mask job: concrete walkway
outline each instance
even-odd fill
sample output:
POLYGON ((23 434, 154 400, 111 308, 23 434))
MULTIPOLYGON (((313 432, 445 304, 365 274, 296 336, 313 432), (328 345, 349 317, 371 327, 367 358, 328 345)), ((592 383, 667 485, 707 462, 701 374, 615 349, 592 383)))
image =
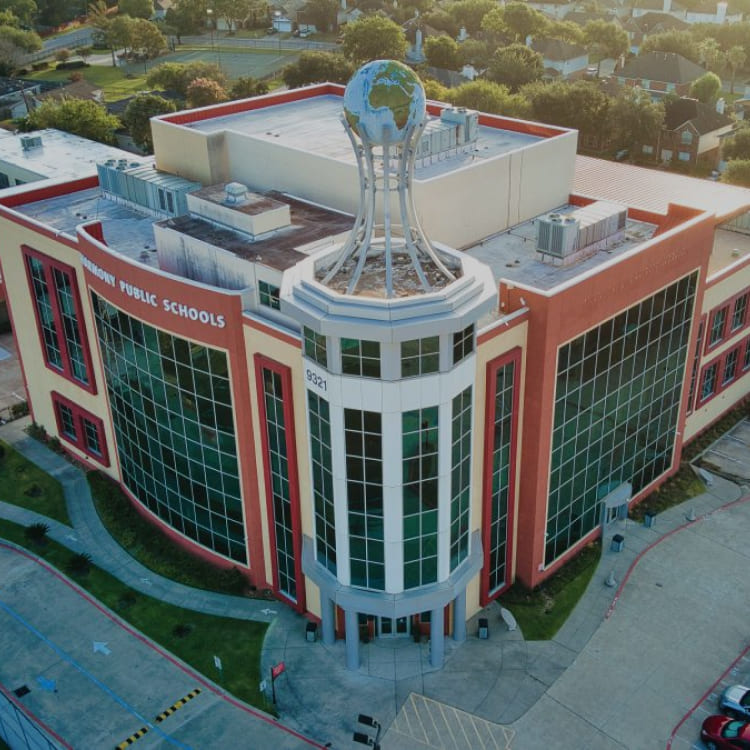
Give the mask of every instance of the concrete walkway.
MULTIPOLYGON (((745 540, 750 534, 750 496, 744 488, 715 476, 703 495, 659 515, 651 529, 627 520, 607 529, 601 561, 589 587, 565 625, 550 642, 526 642, 519 631, 509 632, 494 602, 468 624, 469 639, 459 646, 447 638, 445 667, 438 671, 429 665, 429 644, 406 639, 377 639, 361 647, 361 666, 357 672, 346 671, 343 641, 330 647, 305 641, 305 619, 283 605, 197 591, 156 576, 131 559, 101 528, 82 473, 23 433, 23 423, 17 422, 0 427, 0 437, 63 482, 74 530, 52 522, 50 536, 75 550, 89 552, 96 563, 138 590, 184 607, 248 619, 271 620, 262 652, 262 675, 283 660, 287 671, 276 681, 277 707, 285 725, 332 748, 351 748, 353 730, 375 732, 355 723, 359 712, 374 716, 383 727, 383 750, 510 748, 514 750, 591 750, 664 748, 674 728, 681 726, 675 747, 689 747, 697 738, 698 720, 679 722, 747 644, 746 622, 750 588, 745 540), (490 618, 490 639, 478 640, 476 624, 479 616, 490 618), (616 552, 609 547, 614 532, 625 536, 624 550, 616 552)), ((37 520, 24 511, 0 502, 0 515, 25 523, 37 520)))

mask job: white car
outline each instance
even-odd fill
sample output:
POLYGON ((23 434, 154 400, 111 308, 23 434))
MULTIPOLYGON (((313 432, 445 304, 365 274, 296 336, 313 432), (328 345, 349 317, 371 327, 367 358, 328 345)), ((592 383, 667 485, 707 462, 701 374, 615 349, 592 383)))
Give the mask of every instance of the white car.
POLYGON ((720 698, 719 703, 720 710, 729 715, 739 718, 746 719, 750 719, 750 688, 740 685, 734 685, 725 689, 720 698))

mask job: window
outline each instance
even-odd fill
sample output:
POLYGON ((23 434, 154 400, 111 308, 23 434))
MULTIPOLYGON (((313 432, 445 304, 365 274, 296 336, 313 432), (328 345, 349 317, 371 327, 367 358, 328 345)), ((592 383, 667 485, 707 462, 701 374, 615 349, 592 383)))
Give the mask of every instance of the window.
POLYGON ((24 252, 28 277, 35 305, 36 318, 46 364, 52 370, 90 391, 96 392, 90 377, 91 367, 90 355, 84 329, 80 325, 81 309, 74 269, 25 247, 24 252))
POLYGON ((703 401, 715 394, 716 386, 718 363, 713 363, 704 370, 701 392, 701 400, 703 401))
POLYGON ((667 162, 671 161, 673 154, 672 150, 668 149, 662 149, 661 155, 661 159, 665 162, 667 162))
POLYGON ((59 436, 65 441, 76 447, 84 453, 105 466, 110 465, 104 436, 102 420, 82 409, 76 404, 55 392, 51 392, 59 436))
POLYGON ((745 342, 745 350, 742 368, 743 372, 750 369, 750 337, 745 342))
POLYGON ((159 206, 161 210, 174 216, 174 198, 172 192, 159 188, 157 191, 159 206))
POLYGON ((326 338, 324 335, 317 333, 310 328, 304 327, 303 336, 304 334, 304 354, 308 357, 322 366, 327 368, 327 361, 326 338))
POLYGON ((406 341, 401 343, 401 374, 402 378, 414 377, 439 371, 439 336, 428 337, 428 338, 406 341))
POLYGON ((681 161, 685 162, 689 162, 691 158, 691 156, 690 152, 680 151, 678 153, 678 160, 681 161))
POLYGON ((275 286, 263 281, 259 281, 259 300, 261 305, 277 310, 280 310, 280 304, 279 295, 280 291, 279 287, 275 286))
POLYGON ((747 292, 736 298, 734 303, 730 329, 733 332, 744 327, 746 319, 748 306, 748 301, 750 297, 750 292, 747 292))
POLYGON ((474 325, 472 324, 461 331, 454 333, 453 340, 453 363, 454 365, 461 361, 473 351, 474 347, 474 325))
POLYGON ((693 140, 693 133, 689 130, 684 130, 681 134, 681 143, 687 145, 692 144, 693 140))
POLYGON ((737 372, 737 366, 739 358, 739 348, 735 348, 729 352, 726 356, 724 363, 722 382, 722 386, 727 385, 735 379, 737 372))
POLYGON ((700 355, 702 343, 704 335, 705 322, 705 318, 700 321, 696 340, 689 387, 688 402, 688 413, 692 412, 701 356, 700 355))
POLYGON ((645 143, 642 147, 642 151, 644 154, 648 154, 650 155, 654 153, 654 149, 652 145, 645 145, 645 143))
POLYGON ((451 490, 450 569, 453 570, 468 556, 471 465, 471 452, 472 390, 471 386, 452 399, 451 476, 451 490))
POLYGON ((337 570, 336 543, 331 441, 330 411, 328 402, 308 390, 308 408, 310 431, 310 447, 315 518, 317 561, 336 576, 337 570))
POLYGON ((341 338, 342 373, 348 375, 355 375, 365 377, 380 378, 380 343, 375 341, 341 338))
POLYGON ((728 307, 722 307, 714 312, 711 324, 709 338, 709 346, 711 347, 721 342, 724 337, 724 331, 727 318, 728 307))
POLYGON ((0 172, 0 188, 4 188, 9 187, 10 183, 9 184, 9 179, 7 174, 0 172))

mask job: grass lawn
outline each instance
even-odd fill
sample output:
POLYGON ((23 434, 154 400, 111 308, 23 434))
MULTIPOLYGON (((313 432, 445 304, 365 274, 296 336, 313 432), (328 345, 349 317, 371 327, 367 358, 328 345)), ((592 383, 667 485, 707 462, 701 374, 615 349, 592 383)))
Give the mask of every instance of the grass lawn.
MULTIPOLYGON (((210 616, 164 603, 135 591, 104 571, 92 566, 87 574, 70 576, 83 588, 129 623, 200 672, 212 679, 217 678, 213 655, 219 656, 223 664, 222 687, 241 700, 267 711, 273 711, 259 690, 260 674, 260 652, 267 624, 210 616)), ((0 519, 0 536, 32 551, 60 570, 66 572, 73 553, 49 539, 43 547, 29 545, 23 527, 0 519)))
POLYGON ((4 452, 0 462, 0 500, 31 510, 71 526, 67 511, 62 488, 58 481, 39 469, 6 443, 0 441, 0 447, 4 452))
MULTIPOLYGON (((93 65, 75 72, 80 72, 85 80, 91 84, 102 88, 105 101, 115 101, 137 93, 147 88, 146 75, 133 73, 130 79, 122 69, 110 66, 93 65)), ((47 69, 32 72, 26 77, 30 79, 58 82, 68 82, 71 70, 61 70, 47 69)))
POLYGON ((516 584, 500 596, 498 601, 512 612, 523 634, 525 640, 548 640, 552 638, 567 619, 570 613, 584 592, 591 579, 599 561, 601 553, 601 543, 598 541, 586 546, 578 556, 569 562, 558 572, 535 589, 530 591, 516 584))

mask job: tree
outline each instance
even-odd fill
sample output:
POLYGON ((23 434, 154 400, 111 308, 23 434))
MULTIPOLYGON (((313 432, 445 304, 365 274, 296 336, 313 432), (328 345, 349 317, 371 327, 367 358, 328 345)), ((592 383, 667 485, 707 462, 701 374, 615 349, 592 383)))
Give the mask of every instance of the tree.
POLYGON ((334 0, 309 0, 304 7, 304 14, 307 21, 315 26, 318 30, 323 32, 335 29, 337 24, 337 15, 339 4, 334 0))
POLYGON ((488 66, 491 55, 489 44, 480 40, 468 39, 460 44, 459 49, 463 64, 471 65, 478 70, 484 69, 488 66))
POLYGON ((234 83, 230 91, 230 99, 242 99, 262 95, 268 93, 269 89, 268 84, 250 76, 241 76, 234 83))
POLYGON ((537 35, 546 28, 547 22, 543 14, 532 8, 524 2, 510 2, 505 5, 503 16, 503 20, 504 24, 516 42, 524 42, 528 37, 537 35))
POLYGON ((76 55, 85 62, 93 53, 93 47, 90 45, 83 45, 78 47, 74 50, 76 55))
POLYGON ((67 0, 38 0, 37 4, 38 10, 36 21, 40 26, 57 27, 68 21, 73 20, 80 12, 84 4, 67 0))
POLYGON ((42 47, 41 38, 34 32, 26 31, 10 26, 0 26, 0 75, 11 76, 26 54, 37 51, 42 47))
POLYGON ((120 14, 129 16, 133 18, 150 19, 154 14, 153 4, 152 0, 119 0, 118 6, 120 14))
POLYGON ((722 158, 726 160, 746 160, 750 159, 750 127, 746 126, 736 131, 731 137, 725 139, 722 145, 722 158))
POLYGON ((111 144, 115 143, 115 132, 120 126, 119 118, 109 114, 103 106, 91 100, 73 99, 63 99, 59 101, 48 99, 44 101, 25 118, 22 129, 31 130, 50 128, 54 128, 96 141, 111 144))
POLYGON ((54 56, 55 60, 60 63, 64 63, 68 61, 72 55, 72 52, 67 48, 62 48, 55 51, 54 56))
POLYGON ((481 21, 481 31, 485 37, 494 42, 510 43, 512 41, 509 30, 505 24, 504 17, 504 7, 497 5, 485 14, 481 21))
POLYGON ((698 64, 699 58, 698 47, 695 40, 690 31, 681 31, 673 30, 666 32, 660 33, 648 36, 644 41, 640 49, 640 54, 656 51, 668 53, 676 53, 698 64))
POLYGON ((448 88, 447 88, 434 79, 427 78, 423 80, 423 86, 425 91, 425 95, 428 100, 439 101, 443 102, 448 101, 451 95, 448 88))
POLYGON ((498 6, 494 0, 455 0, 445 7, 453 19, 458 28, 464 27, 469 34, 476 34, 482 27, 482 21, 486 14, 498 6))
POLYGON ((211 7, 218 17, 224 19, 227 27, 230 31, 235 31, 250 14, 250 4, 249 0, 214 0, 211 7))
POLYGON ((296 62, 286 66, 282 72, 282 78, 288 88, 295 88, 314 83, 329 82, 346 84, 354 73, 354 66, 339 53, 310 51, 302 53, 296 62))
POLYGON ((638 152, 643 145, 656 143, 664 122, 664 107, 662 102, 653 102, 647 92, 637 88, 629 87, 622 90, 612 103, 610 120, 613 128, 613 144, 616 150, 628 149, 633 154, 638 152))
POLYGON ((149 153, 153 153, 153 147, 150 118, 158 115, 176 111, 176 106, 173 102, 156 95, 148 93, 143 93, 136 96, 130 101, 123 115, 123 123, 130 133, 136 144, 143 150, 149 153))
POLYGON ((487 80, 477 80, 465 83, 451 90, 449 94, 450 100, 456 105, 491 113, 515 117, 526 117, 531 113, 528 101, 518 94, 511 94, 507 87, 487 80))
POLYGON ((737 69, 742 67, 745 63, 747 59, 747 55, 743 47, 738 45, 734 45, 726 52, 725 59, 727 64, 731 71, 731 82, 730 93, 734 95, 734 88, 737 69))
POLYGON ((456 37, 459 32, 459 27, 454 18, 443 8, 437 7, 422 16, 426 24, 439 31, 442 31, 452 37, 456 37))
POLYGON ((455 40, 450 37, 444 35, 427 37, 424 44, 424 50, 428 65, 433 67, 451 70, 458 70, 461 66, 461 57, 458 45, 455 40))
POLYGON ((721 177, 722 182, 741 186, 750 187, 750 159, 736 159, 729 162, 724 172, 721 177))
POLYGON ((708 37, 698 44, 699 58, 709 71, 714 70, 720 67, 723 61, 723 53, 717 41, 713 37, 708 37))
POLYGON ((573 44, 581 45, 584 41, 583 29, 576 23, 569 21, 549 21, 544 34, 546 38, 558 39, 573 44))
POLYGON ((506 85, 513 92, 517 91, 523 85, 540 79, 543 73, 543 59, 540 54, 521 44, 515 44, 498 49, 492 57, 487 75, 490 80, 506 85))
POLYGON ((112 50, 121 49, 125 49, 126 53, 131 49, 133 41, 134 21, 130 16, 122 15, 118 15, 110 21, 105 34, 106 41, 112 50))
POLYGON ((201 107, 206 106, 228 100, 228 95, 226 89, 219 83, 215 80, 210 78, 196 78, 188 85, 187 92, 187 102, 189 107, 201 107))
POLYGON ((146 58, 151 59, 159 55, 167 46, 167 42, 164 36, 154 23, 141 18, 133 19, 131 30, 131 49, 136 53, 146 58))
POLYGON ((361 18, 347 25, 343 33, 342 51, 345 57, 356 65, 377 59, 389 59, 400 60, 404 58, 407 48, 406 38, 401 27, 389 19, 379 16, 361 18))
POLYGON ((625 31, 613 23, 598 19, 585 24, 583 32, 584 42, 588 50, 597 57, 598 63, 604 58, 616 58, 627 52, 629 45, 628 37, 625 31))
POLYGON ((691 85, 690 92, 691 96, 706 104, 714 104, 722 87, 722 83, 719 77, 715 73, 709 72, 694 81, 691 85))
POLYGON ((149 73, 147 79, 148 86, 165 90, 173 90, 183 98, 187 97, 187 90, 190 83, 197 78, 209 78, 217 81, 224 89, 227 84, 227 78, 219 66, 214 63, 200 61, 185 64, 175 63, 163 63, 154 67, 149 73))
POLYGON ((18 25, 27 29, 32 28, 35 22, 38 11, 37 3, 33 0, 0 0, 0 11, 10 11, 18 21, 18 25))
POLYGON ((533 119, 563 127, 577 129, 582 136, 597 135, 605 140, 611 119, 610 112, 612 101, 595 82, 580 80, 573 83, 559 81, 550 83, 537 82, 524 87, 520 93, 531 103, 533 119))
POLYGON ((175 29, 175 33, 178 43, 181 43, 181 36, 194 33, 203 28, 206 18, 206 13, 207 5, 205 0, 181 0, 178 4, 168 9, 165 18, 168 24, 175 29))

